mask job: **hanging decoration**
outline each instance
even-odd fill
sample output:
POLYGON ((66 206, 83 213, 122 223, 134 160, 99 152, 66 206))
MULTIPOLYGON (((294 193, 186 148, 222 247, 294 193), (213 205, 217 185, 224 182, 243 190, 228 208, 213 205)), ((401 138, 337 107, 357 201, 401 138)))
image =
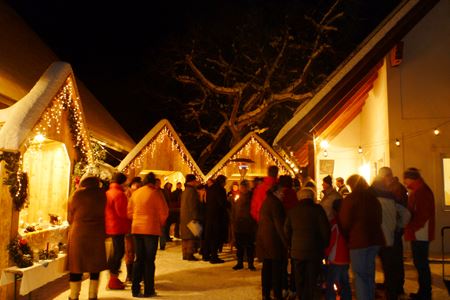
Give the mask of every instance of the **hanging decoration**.
POLYGON ((14 204, 15 210, 20 211, 27 203, 27 197, 28 179, 27 174, 21 171, 21 154, 18 152, 2 152, 0 155, 0 161, 4 160, 6 162, 5 167, 7 175, 4 181, 4 184, 8 185, 10 194, 14 204))
POLYGON ((29 245, 27 240, 19 236, 10 241, 7 247, 10 257, 19 268, 25 268, 33 265, 33 253, 29 245))

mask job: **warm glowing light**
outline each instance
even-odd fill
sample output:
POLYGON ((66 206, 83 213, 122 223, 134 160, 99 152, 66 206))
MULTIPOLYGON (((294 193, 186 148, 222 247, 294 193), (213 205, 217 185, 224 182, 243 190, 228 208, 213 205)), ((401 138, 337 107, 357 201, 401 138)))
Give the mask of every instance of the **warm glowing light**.
POLYGON ((364 163, 359 169, 359 174, 366 179, 367 182, 370 182, 371 177, 370 168, 370 164, 368 163, 364 163))
POLYGON ((33 142, 38 143, 42 143, 46 139, 44 135, 40 133, 39 133, 36 135, 35 136, 33 140, 33 142))
POLYGON ((400 140, 398 139, 395 140, 395 144, 398 148, 400 145, 400 140))
POLYGON ((320 143, 320 147, 323 149, 328 149, 329 145, 328 141, 326 140, 322 140, 320 143))
POLYGON ((333 287, 334 291, 338 291, 338 288, 336 284, 333 284, 333 287))
POLYGON ((235 195, 234 200, 235 202, 239 199, 239 195, 235 195))
POLYGON ((328 151, 325 149, 323 153, 324 158, 325 157, 328 157, 328 151))
POLYGON ((363 151, 361 146, 359 146, 358 149, 358 153, 360 153, 360 155, 363 151))
POLYGON ((299 170, 296 166, 294 169, 295 174, 296 173, 300 172, 299 171, 299 170))
POLYGON ((38 135, 42 135, 45 139, 46 134, 53 131, 58 134, 60 134, 62 125, 65 119, 69 121, 72 136, 75 146, 87 160, 89 164, 93 164, 93 158, 88 135, 87 135, 81 109, 80 100, 76 93, 72 77, 68 77, 63 87, 58 92, 49 106, 43 113, 40 120, 33 130, 35 137, 29 142, 39 142, 35 140, 38 135))
POLYGON ((434 128, 434 133, 436 136, 440 134, 440 131, 437 127, 435 130, 434 128))

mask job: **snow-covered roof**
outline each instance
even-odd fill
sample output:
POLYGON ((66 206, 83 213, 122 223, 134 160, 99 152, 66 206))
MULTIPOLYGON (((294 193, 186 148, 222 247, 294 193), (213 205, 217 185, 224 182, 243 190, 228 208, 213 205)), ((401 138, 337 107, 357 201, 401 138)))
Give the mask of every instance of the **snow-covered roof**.
POLYGON ((217 175, 233 161, 230 160, 240 158, 245 158, 255 160, 255 157, 248 157, 247 158, 248 154, 241 153, 244 148, 248 145, 253 142, 257 145, 261 147, 261 151, 266 151, 267 153, 268 159, 263 162, 265 164, 263 169, 259 172, 263 172, 259 176, 266 176, 267 166, 270 165, 277 165, 280 169, 280 174, 294 174, 292 169, 276 151, 255 132, 250 132, 224 156, 206 176, 205 178, 213 178, 217 175))
MULTIPOLYGON (((166 137, 170 137, 170 142, 174 145, 171 149, 175 156, 170 155, 170 153, 157 153, 157 158, 150 163, 153 165, 158 165, 160 169, 162 167, 161 161, 168 161, 174 159, 178 159, 188 164, 189 165, 190 173, 193 173, 202 179, 204 179, 204 175, 178 135, 173 127, 167 119, 163 119, 155 125, 145 136, 129 153, 121 162, 117 168, 118 170, 123 171, 130 167, 144 155, 145 157, 147 148, 158 139, 160 145, 166 137)), ((182 171, 180 170, 170 170, 173 171, 182 171)))
POLYGON ((0 149, 8 151, 18 151, 50 103, 61 88, 69 76, 73 76, 72 70, 69 64, 61 62, 55 62, 50 66, 27 95, 17 102, 9 107, 0 111, 0 123, 4 123, 0 130, 0 149))
MULTIPOLYGON (((11 105, 23 98, 32 88, 43 73, 51 64, 59 59, 52 51, 29 27, 11 7, 4 1, 0 1, 0 109, 11 105)), ((121 152, 129 152, 136 144, 128 134, 97 99, 84 85, 79 79, 75 78, 84 111, 87 126, 90 136, 112 148, 121 152)))
MULTIPOLYGON (((390 14, 372 33, 369 37, 365 39, 357 49, 350 55, 348 59, 341 64, 339 68, 328 77, 327 81, 318 91, 309 102, 299 108, 291 119, 283 126, 274 140, 273 145, 278 146, 283 138, 304 118, 340 83, 352 72, 357 65, 369 60, 367 58, 374 49, 385 39, 387 35, 403 22, 405 17, 422 1, 416 0, 411 0, 402 2, 395 11, 390 14)), ((436 1, 429 1, 430 3, 436 1)))

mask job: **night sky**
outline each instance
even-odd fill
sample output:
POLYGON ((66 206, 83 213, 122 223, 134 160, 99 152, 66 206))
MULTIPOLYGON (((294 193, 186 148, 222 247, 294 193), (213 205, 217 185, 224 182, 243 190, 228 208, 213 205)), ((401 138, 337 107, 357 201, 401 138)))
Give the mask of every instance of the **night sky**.
MULTIPOLYGON (((176 128, 180 126, 177 121, 182 109, 164 101, 163 91, 158 89, 162 78, 157 72, 164 67, 167 44, 185 38, 196 26, 207 27, 218 22, 232 24, 244 12, 263 6, 269 11, 276 11, 278 6, 310 2, 290 0, 198 1, 62 1, 8 0, 8 2, 25 20, 30 26, 61 59, 70 63, 79 78, 133 138, 137 142, 162 118, 168 118, 176 128)), ((353 5, 353 9, 350 13, 355 23, 353 35, 356 43, 360 42, 398 2, 393 0, 368 1, 364 0, 345 0, 353 5)), ((309 1, 318 7, 327 1, 309 1)))

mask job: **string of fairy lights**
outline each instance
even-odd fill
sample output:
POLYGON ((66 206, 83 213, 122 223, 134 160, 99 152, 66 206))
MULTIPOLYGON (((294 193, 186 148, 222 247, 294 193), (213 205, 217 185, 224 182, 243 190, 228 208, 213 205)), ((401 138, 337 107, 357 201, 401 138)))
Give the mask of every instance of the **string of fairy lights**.
MULTIPOLYGON (((31 133, 33 133, 24 145, 25 149, 36 150, 34 145, 42 143, 47 137, 51 128, 55 129, 56 133, 60 135, 63 122, 63 112, 68 110, 68 121, 74 141, 74 147, 80 151, 82 156, 86 159, 89 164, 93 164, 93 158, 90 147, 89 141, 84 124, 84 121, 79 98, 76 94, 73 80, 70 75, 66 80, 63 86, 57 93, 38 121, 31 133)), ((15 195, 16 197, 22 192, 23 186, 22 188, 20 177, 22 176, 23 168, 23 155, 21 154, 18 161, 19 165, 19 169, 17 173, 17 181, 19 186, 15 195)))
MULTIPOLYGON (((279 168, 279 174, 291 174, 292 176, 292 171, 285 167, 281 160, 275 157, 267 148, 263 147, 259 141, 254 137, 252 136, 247 143, 246 143, 228 160, 217 170, 214 175, 220 175, 224 173, 224 170, 233 160, 244 157, 250 157, 252 154, 252 149, 256 149, 256 152, 263 155, 266 166, 275 165, 279 168)), ((292 163, 291 167, 295 167, 295 164, 292 163)))
MULTIPOLYGON (((436 126, 430 127, 413 132, 405 134, 400 138, 398 137, 376 141, 369 143, 362 144, 345 147, 345 149, 339 150, 334 149, 333 152, 334 154, 348 152, 356 152, 360 154, 363 154, 365 150, 378 147, 388 145, 386 144, 391 144, 396 147, 400 147, 404 141, 412 139, 418 137, 422 135, 431 133, 436 137, 440 135, 442 130, 445 126, 450 125, 450 120, 441 123, 436 126)), ((329 142, 326 140, 321 140, 318 144, 322 153, 324 157, 329 157, 329 142)))
POLYGON ((144 161, 148 158, 155 159, 155 152, 159 145, 163 143, 167 139, 169 139, 172 151, 177 151, 180 155, 182 163, 198 178, 202 178, 202 176, 197 170, 197 169, 187 153, 180 144, 167 126, 164 126, 149 142, 139 153, 133 160, 133 161, 124 168, 123 173, 130 174, 132 170, 141 170, 144 166, 144 161))
POLYGON ((58 135, 61 133, 61 128, 63 120, 63 111, 69 111, 69 122, 73 135, 75 146, 88 161, 89 165, 93 163, 93 159, 91 153, 89 141, 84 124, 83 115, 81 111, 80 100, 75 92, 72 78, 69 76, 66 80, 63 86, 53 99, 50 106, 45 110, 37 124, 33 129, 34 135, 34 139, 46 138, 48 131, 53 127, 58 135))

